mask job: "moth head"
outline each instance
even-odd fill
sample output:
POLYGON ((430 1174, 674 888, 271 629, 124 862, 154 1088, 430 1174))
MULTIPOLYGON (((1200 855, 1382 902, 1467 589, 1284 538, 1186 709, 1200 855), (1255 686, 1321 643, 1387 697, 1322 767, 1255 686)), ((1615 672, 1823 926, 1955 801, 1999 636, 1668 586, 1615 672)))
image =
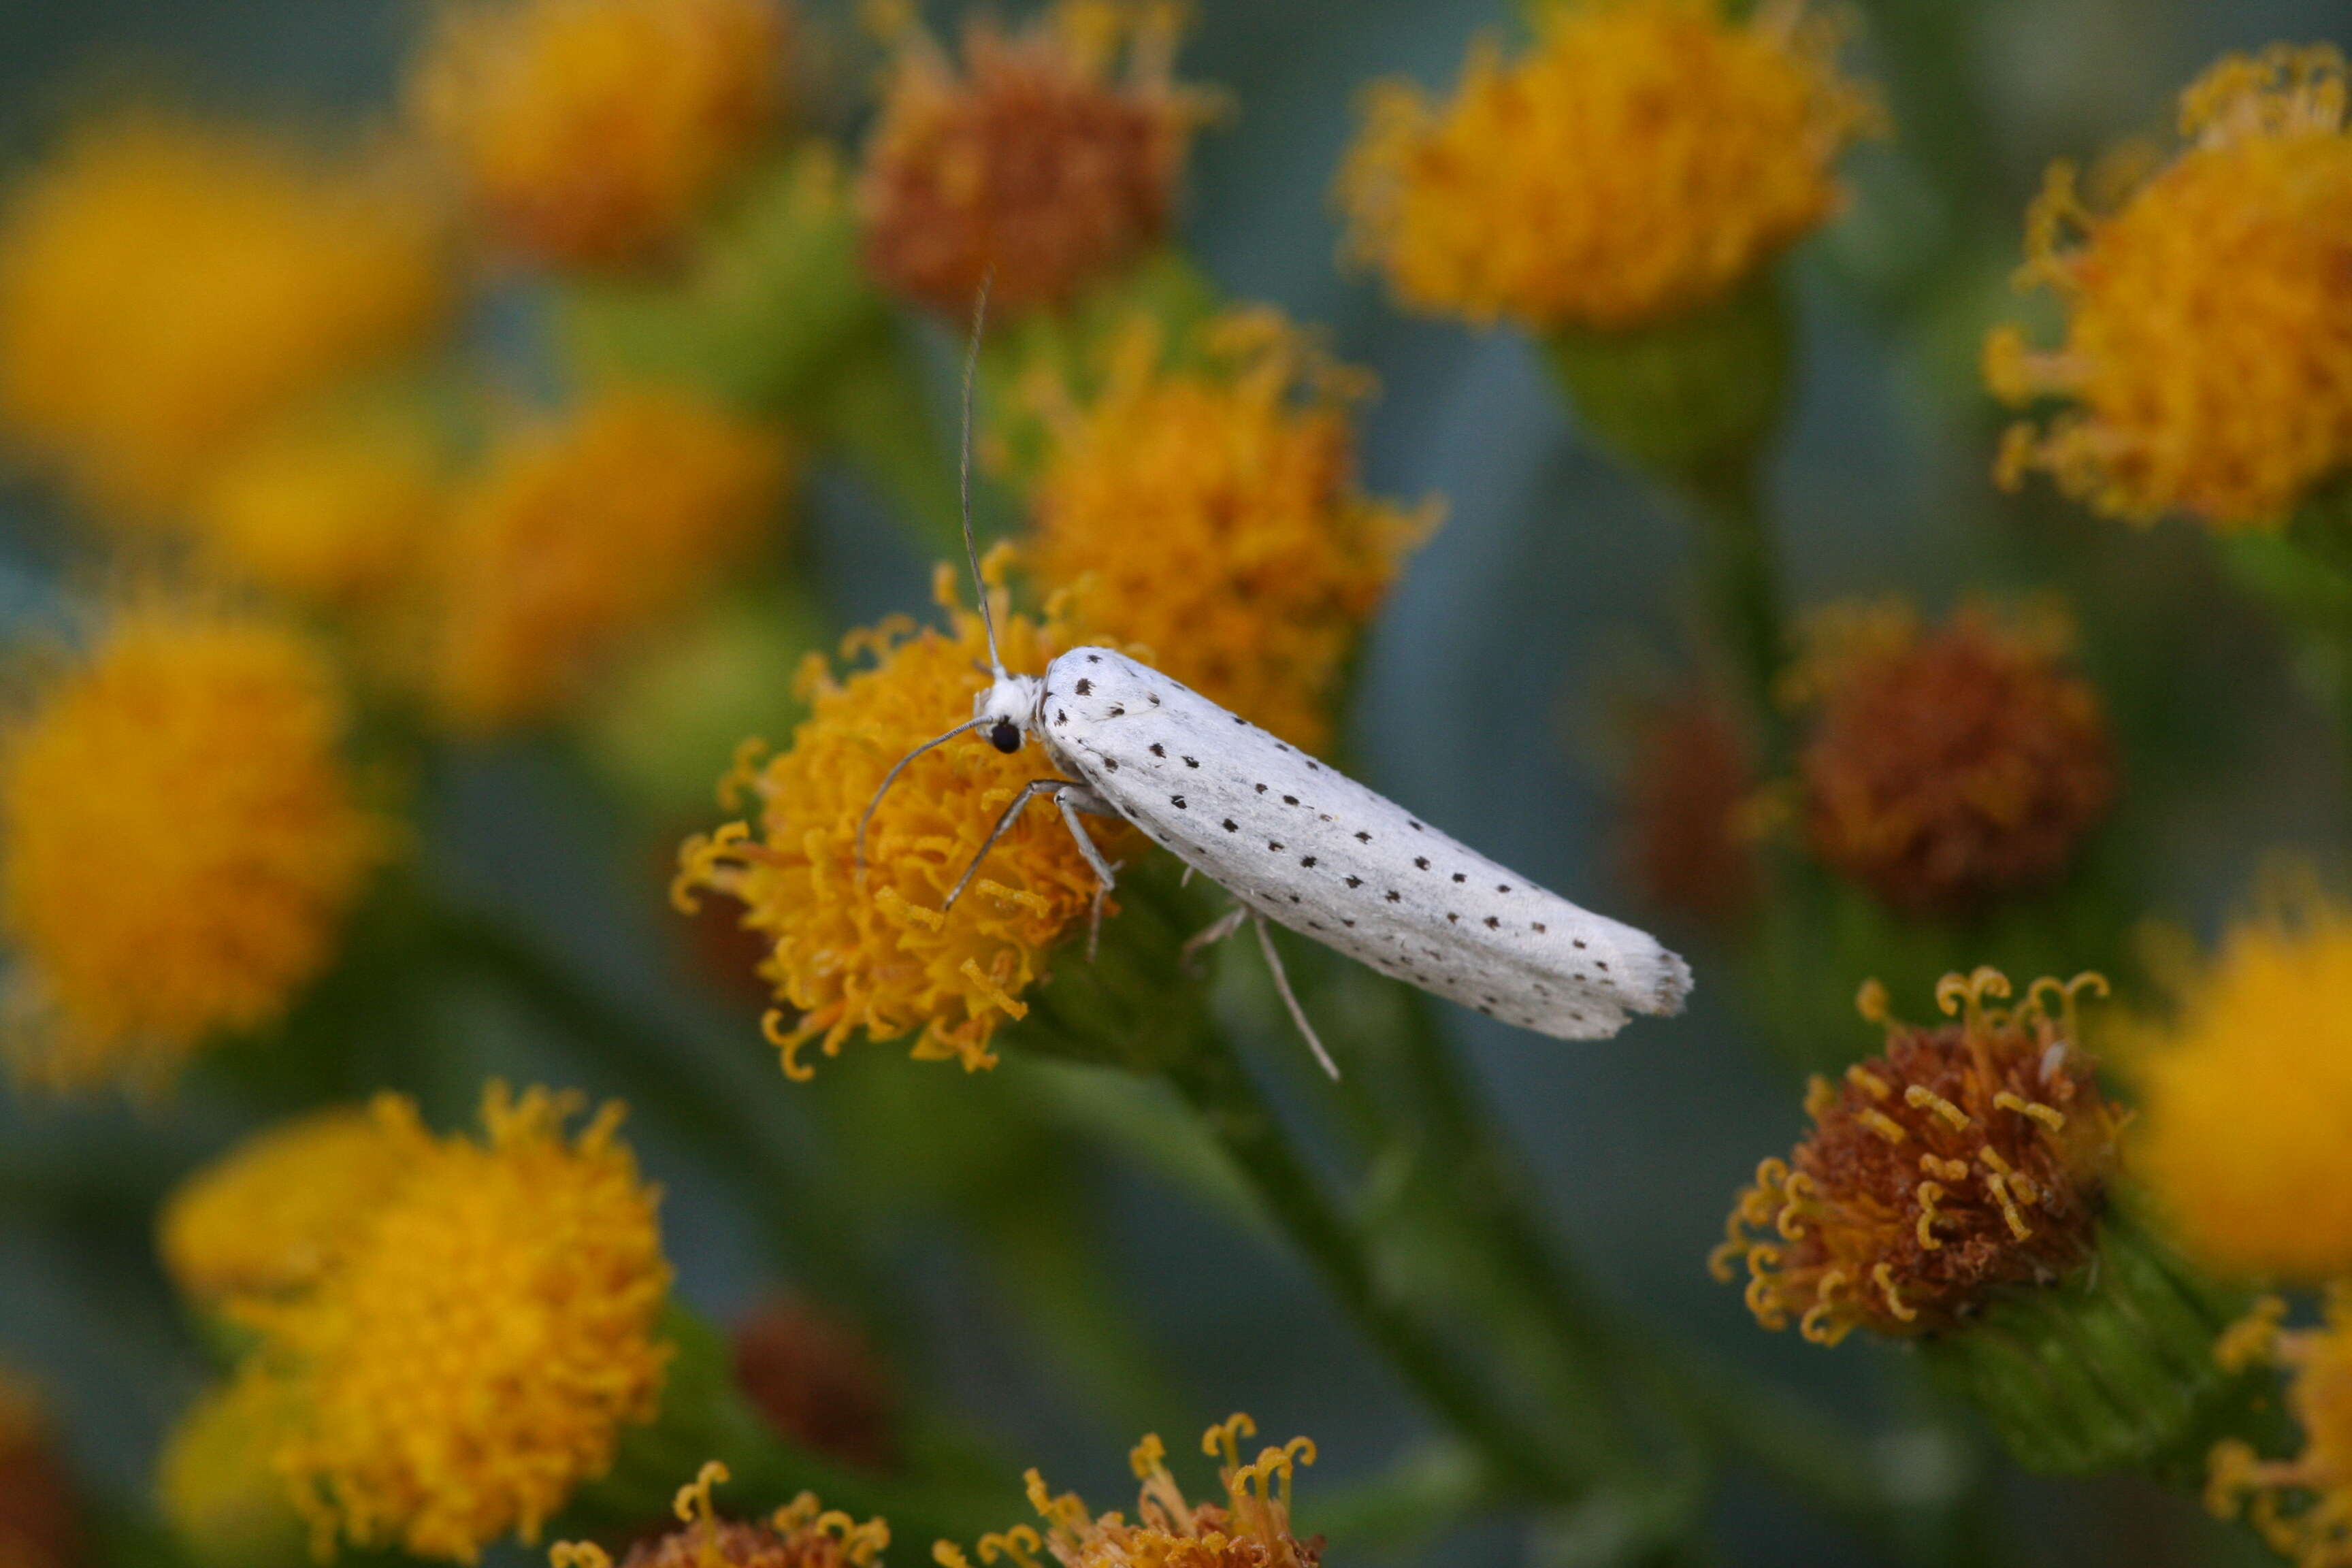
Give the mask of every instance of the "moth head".
POLYGON ((974 697, 973 721, 996 749, 1009 754, 1020 750, 1026 730, 1033 724, 1041 682, 1037 677, 1001 674, 974 697))

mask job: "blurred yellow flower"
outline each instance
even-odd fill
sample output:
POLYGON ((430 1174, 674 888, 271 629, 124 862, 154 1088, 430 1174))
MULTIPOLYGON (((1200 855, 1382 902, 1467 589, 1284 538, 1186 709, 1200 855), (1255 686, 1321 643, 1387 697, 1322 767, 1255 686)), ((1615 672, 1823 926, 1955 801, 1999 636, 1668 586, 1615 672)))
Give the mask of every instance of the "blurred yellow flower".
POLYGON ((486 1544, 513 1531, 529 1542, 578 1486, 610 1468, 622 1426, 655 1415, 671 1349, 656 1336, 670 1283, 656 1213, 659 1193, 641 1181, 633 1153, 615 1135, 623 1109, 608 1103, 575 1135, 565 1129, 582 1097, 533 1089, 518 1097, 494 1083, 483 1097, 484 1142, 432 1135, 404 1098, 381 1096, 373 1112, 405 1168, 398 1190, 358 1224, 345 1249, 311 1288, 280 1303, 246 1302, 239 1312, 264 1335, 254 1365, 287 1382, 297 1421, 277 1454, 321 1550, 337 1540, 473 1563, 486 1544))
POLYGON ((2262 1362, 2283 1366, 2290 1375, 2284 1403, 2304 1434, 2305 1448, 2292 1460, 2264 1461, 2242 1439, 2227 1439, 2215 1446, 2209 1463, 2207 1502, 2218 1517, 2243 1515, 2273 1550, 2304 1568, 2336 1568, 2352 1560, 2352 1286, 2336 1284, 2326 1293, 2325 1326, 2306 1331, 2282 1331, 2285 1303, 2274 1297, 2259 1303, 2248 1319, 2225 1333, 2218 1352, 2231 1370, 2262 1362))
POLYGON ((1473 48, 1453 102, 1434 107, 1418 87, 1396 80, 1374 84, 1363 100, 1363 127, 1339 179, 1351 255, 1379 267, 1407 307, 1486 323, 1507 317, 1533 328, 1634 329, 1715 302, 1837 211, 1843 198, 1832 167, 1843 148, 1877 122, 1873 98, 1835 70, 1833 31, 1804 21, 1798 5, 1768 0, 1750 21, 1730 22, 1715 0, 1591 0, 1540 7, 1532 50, 1510 61, 1489 41, 1473 48))
POLYGON ((265 620, 156 599, 120 609, 84 658, 47 679, 0 737, 0 931, 19 959, 7 1043, 24 1075, 57 1087, 163 1079, 215 1032, 268 1024, 332 956, 342 916, 388 848, 389 826, 362 808, 339 749, 346 724, 342 701, 324 657, 293 631, 265 620))
POLYGON ((367 1214, 387 1198, 398 1184, 407 1150, 373 1112, 356 1107, 334 1107, 289 1120, 255 1136, 184 1181, 165 1204, 159 1223, 160 1250, 167 1271, 180 1289, 200 1301, 281 1295, 312 1286, 352 1237, 367 1214))
POLYGON ((732 413, 684 388, 648 384, 606 389, 562 418, 510 431, 495 444, 483 470, 458 492, 436 592, 437 635, 429 680, 443 711, 459 727, 477 730, 545 718, 577 697, 628 640, 686 607, 726 574, 775 525, 794 461, 782 431, 732 413))
POLYGON ((1330 738, 1330 706, 1360 630, 1384 597, 1407 552, 1434 529, 1440 510, 1433 501, 1410 511, 1370 500, 1355 488, 1348 404, 1363 382, 1328 362, 1272 310, 1236 311, 1204 328, 1193 364, 1167 368, 1158 329, 1139 320, 1116 342, 1101 390, 1081 407, 1066 395, 1045 395, 1049 447, 1034 488, 1034 534, 1026 562, 1064 600, 1075 633, 1142 646, 1156 667, 1308 752, 1323 752, 1330 738))
MULTIPOLYGON (((952 621, 948 635, 897 617, 845 639, 844 658, 871 653, 875 666, 838 680, 816 654, 803 665, 799 689, 813 711, 786 751, 760 764, 757 742, 747 742, 721 789, 721 803, 732 810, 739 787, 751 790, 760 814, 684 843, 672 900, 691 914, 699 890, 723 894, 745 905, 742 923, 772 944, 761 970, 782 1005, 765 1022, 789 1077, 812 1075, 798 1053, 813 1038, 833 1056, 855 1030, 878 1041, 919 1029, 914 1058, 960 1060, 969 1071, 995 1064, 988 1043, 1001 1023, 1026 1013, 1019 995, 1042 977, 1046 952, 1089 911, 1097 883, 1066 829, 1046 806, 1033 808, 995 845, 966 898, 944 916, 938 910, 1022 785, 1054 771, 1036 746, 1006 756, 978 737, 961 737, 913 760, 872 815, 862 872, 856 858, 859 825, 889 768, 916 748, 971 717, 973 695, 987 685, 985 641, 978 615, 955 607, 953 569, 940 566, 935 593, 952 621)), ((1001 612, 998 640, 1009 668, 1039 672, 1066 643, 1057 628, 1001 612)))
MULTIPOLYGON (((983 1563, 1007 1557, 1019 1568, 1040 1568, 1043 1553, 1067 1568, 1314 1568, 1321 1557, 1322 1537, 1301 1540, 1293 1533, 1290 1514, 1294 1468, 1315 1462, 1316 1444, 1303 1436, 1262 1450, 1249 1465, 1241 1462, 1237 1443, 1257 1430, 1250 1416, 1240 1413, 1207 1429, 1202 1452, 1218 1458, 1223 1502, 1189 1502, 1164 1464, 1166 1450, 1157 1435, 1148 1435, 1130 1454, 1130 1466, 1141 1485, 1135 1523, 1116 1510, 1094 1518, 1076 1494, 1052 1495, 1037 1469, 1025 1472, 1029 1500, 1046 1525, 1043 1535, 1026 1524, 983 1537, 978 1546, 983 1563)), ((970 1568, 965 1553, 951 1542, 940 1542, 933 1550, 940 1568, 970 1568)))
POLYGON ((1785 680, 1786 692, 1815 710, 1798 764, 1805 832, 1815 855, 1899 910, 1961 913, 1999 894, 2047 882, 2064 873, 2084 837, 2108 815, 2117 793, 2117 758, 2096 689, 2065 664, 2072 626, 2057 615, 2000 616, 1984 606, 1964 605, 1941 627, 1924 629, 1907 605, 1835 606, 1817 616, 1807 632, 1811 646, 1785 680))
POLYGON ((2133 1067, 2146 1117, 2135 1142, 2135 1168, 2155 1192, 2181 1244, 2200 1261, 2223 1273, 2315 1282, 2352 1272, 2352 1165, 2347 1165, 2344 1129, 2352 1123, 2352 1024, 2341 1003, 2352 991, 2352 910, 2315 895, 2232 928, 2211 963, 2186 983, 2175 1019, 2154 1029, 2133 1067))
POLYGON ((1211 112, 1213 100, 1171 79, 1181 15, 1171 5, 1065 0, 1025 31, 1009 37, 990 23, 974 24, 966 36, 962 75, 929 37, 913 29, 899 47, 857 188, 868 268, 890 289, 959 317, 970 311, 983 279, 992 276, 992 300, 1011 311, 1055 303, 1139 255, 1164 234, 1191 135, 1211 112))
POLYGON ((1998 328, 1985 344, 1985 375, 1993 394, 2014 405, 2054 396, 2071 405, 2041 426, 2021 422, 2007 432, 1998 470, 2006 486, 2039 468, 2064 491, 2103 513, 2143 521, 2179 510, 2221 529, 2282 525, 2312 487, 2352 466, 2352 290, 2345 287, 2345 234, 2352 228, 2352 135, 2347 135, 2345 67, 2335 48, 2276 47, 2258 57, 2227 56, 2183 93, 2179 128, 2189 144, 2105 214, 2095 214, 2077 195, 2073 167, 2057 163, 2028 214, 2021 286, 2049 288, 2067 310, 2064 341, 2053 353, 2033 353, 2016 326, 1998 328))
MULTIPOLYGON (((683 1527, 633 1544, 624 1560, 624 1568, 870 1568, 891 1538, 887 1522, 877 1518, 860 1523, 840 1510, 824 1510, 815 1494, 805 1491, 761 1522, 722 1521, 716 1516, 710 1496, 712 1486, 730 1479, 726 1466, 716 1460, 705 1462, 696 1480, 679 1489, 673 1508, 683 1527)), ((613 1568, 609 1555, 593 1542, 562 1542, 550 1548, 551 1568, 613 1568)))
POLYGON ((419 411, 373 405, 309 412, 273 425, 226 455, 194 495, 192 525, 208 563, 234 580, 248 582, 313 605, 339 609, 358 608, 381 600, 411 574, 444 518, 447 504, 441 439, 419 411))
POLYGON ((431 44, 415 69, 408 91, 415 117, 446 151, 465 190, 499 241, 527 258, 561 267, 598 267, 640 260, 675 245, 725 180, 742 166, 782 110, 787 19, 780 0, 446 0, 431 44))
POLYGON ((1815 1128, 1789 1160, 1767 1159, 1738 1202, 1708 1267, 1726 1284, 1743 1262, 1749 1273, 1746 1301, 1763 1327, 1777 1331, 1795 1318, 1805 1339, 1833 1346, 1859 1325, 1896 1337, 1951 1329, 2001 1286, 2052 1283, 2090 1259, 2124 1114, 2103 1099, 2075 1026, 2074 995, 2087 986, 2106 989, 2098 975, 2034 981, 2022 1005, 1997 1006, 2011 989, 1999 972, 1980 968, 1971 975, 1948 974, 1937 987, 1938 1006, 1961 1021, 1930 1028, 1891 1020, 1884 990, 1874 980, 1861 993, 1864 1017, 1886 1026, 1885 1052, 1848 1068, 1841 1084, 1814 1077, 1805 1101, 1815 1128))
POLYGON ((293 1411, 288 1386, 278 1379, 249 1369, 198 1397, 168 1434, 157 1474, 157 1499, 163 1521, 199 1562, 223 1568, 263 1568, 271 1563, 299 1564, 305 1557, 303 1530, 284 1479, 271 1464, 274 1450, 292 1429, 293 1411))
POLYGON ((146 113, 87 123, 15 191, 0 218, 0 419, 16 440, 64 475, 79 496, 112 519, 168 521, 225 448, 263 418, 353 369, 417 346, 446 316, 453 286, 443 263, 439 214, 411 184, 387 171, 338 164, 257 133, 146 113))

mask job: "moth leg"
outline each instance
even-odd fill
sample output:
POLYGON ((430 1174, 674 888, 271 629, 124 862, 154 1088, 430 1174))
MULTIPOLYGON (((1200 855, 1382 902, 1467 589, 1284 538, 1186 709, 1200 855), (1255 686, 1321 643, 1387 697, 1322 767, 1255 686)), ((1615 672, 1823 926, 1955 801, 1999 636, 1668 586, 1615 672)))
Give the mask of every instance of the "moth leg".
POLYGON ((1317 1059, 1330 1079, 1336 1081, 1340 1078, 1339 1069, 1322 1044, 1291 988, 1265 920, 1260 915, 1255 921, 1259 942, 1277 990, 1294 1023, 1303 1036, 1317 1059))
POLYGON ((1007 806, 940 907, 943 913, 951 909, 973 879, 986 856, 999 840, 1010 830, 1028 804, 1039 795, 1062 790, 1081 788, 1069 781, 1048 778, 1033 780, 1024 784, 1007 806))
POLYGON ((1181 945, 1181 959, 1189 971, 1196 956, 1202 950, 1231 937, 1250 916, 1246 906, 1237 903, 1210 925, 1190 938, 1181 945))
POLYGON ((1097 880, 1091 909, 1087 960, 1091 963, 1096 956, 1104 900, 1115 884, 1113 869, 1078 820, 1080 813, 1114 816, 1118 814, 1105 802, 1082 786, 1069 783, 1054 794, 1055 804, 1061 808, 1062 818, 1097 880))

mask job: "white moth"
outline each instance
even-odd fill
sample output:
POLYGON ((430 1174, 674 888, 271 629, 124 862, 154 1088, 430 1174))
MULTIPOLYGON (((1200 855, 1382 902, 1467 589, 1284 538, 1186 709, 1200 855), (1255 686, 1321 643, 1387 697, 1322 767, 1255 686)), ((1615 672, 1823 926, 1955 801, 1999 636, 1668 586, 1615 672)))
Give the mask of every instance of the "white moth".
POLYGON ((1078 819, 1082 814, 1122 817, 1235 897, 1236 908, 1190 944, 1219 940, 1250 919, 1289 1012, 1328 1072, 1339 1075, 1290 990, 1265 922, 1271 919, 1374 968, 1518 1026, 1562 1039, 1601 1038, 1617 1033, 1631 1014, 1677 1014, 1693 984, 1686 963, 1641 930, 1588 911, 1474 851, 1389 800, 1160 672, 1107 647, 1077 647, 1054 658, 1042 676, 1014 675, 1003 666, 972 542, 968 502, 971 363, 966 364, 965 534, 989 647, 992 683, 975 696, 972 718, 908 754, 884 779, 876 804, 914 756, 975 729, 1008 755, 1034 739, 1064 776, 1030 782, 1009 805, 945 902, 951 909, 994 844, 1039 795, 1052 798, 1097 879, 1096 922, 1114 873, 1078 819))

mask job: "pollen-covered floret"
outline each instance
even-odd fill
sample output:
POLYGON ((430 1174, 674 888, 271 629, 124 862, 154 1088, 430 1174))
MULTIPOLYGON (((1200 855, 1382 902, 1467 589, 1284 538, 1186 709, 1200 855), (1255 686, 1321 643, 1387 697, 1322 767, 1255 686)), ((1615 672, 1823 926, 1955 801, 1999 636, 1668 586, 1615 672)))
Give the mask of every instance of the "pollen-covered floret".
POLYGON ((2102 1097, 2075 1026, 2075 996, 2087 987, 2105 991, 2099 976, 2035 981, 2021 1005, 2001 1006, 2011 987, 1997 971, 1982 969, 1939 983, 1938 1005, 1959 1022, 1927 1028, 1890 1019, 1884 991, 1873 981, 1861 994, 1863 1015, 1888 1030, 1885 1053, 1848 1068, 1840 1083, 1815 1077, 1806 1098, 1815 1129, 1788 1160, 1766 1159, 1735 1208, 1709 1268, 1726 1284, 1745 1262, 1748 1304, 1764 1328, 1780 1331, 1794 1320, 1806 1339, 1830 1346, 1859 1326, 1901 1337, 1953 1328, 2000 1287, 2052 1284, 2089 1259, 2123 1115, 2102 1097))
POLYGON ((2304 1568, 2340 1568, 2352 1559, 2352 1286, 2338 1283, 2326 1292, 2324 1324, 2307 1330, 2284 1330, 2284 1300, 2269 1297, 2224 1335, 2215 1352, 2229 1371, 2263 1363, 2281 1367, 2289 1374, 2284 1404, 2303 1433, 2304 1446, 2291 1459, 2265 1460, 2242 1438, 2217 1443, 2209 1458, 2207 1502, 2221 1518, 2244 1516, 2273 1550, 2304 1568))
MULTIPOLYGON (((842 1510, 824 1509, 815 1494, 805 1491, 760 1522, 720 1519, 714 1513, 711 1488, 730 1479, 724 1463, 706 1461, 694 1481, 680 1488, 672 1507, 681 1527, 635 1542, 623 1560, 622 1568, 871 1568, 891 1539, 887 1522, 878 1517, 860 1523, 842 1510)), ((562 1542, 550 1548, 550 1568, 614 1568, 603 1547, 590 1542, 562 1542)))

